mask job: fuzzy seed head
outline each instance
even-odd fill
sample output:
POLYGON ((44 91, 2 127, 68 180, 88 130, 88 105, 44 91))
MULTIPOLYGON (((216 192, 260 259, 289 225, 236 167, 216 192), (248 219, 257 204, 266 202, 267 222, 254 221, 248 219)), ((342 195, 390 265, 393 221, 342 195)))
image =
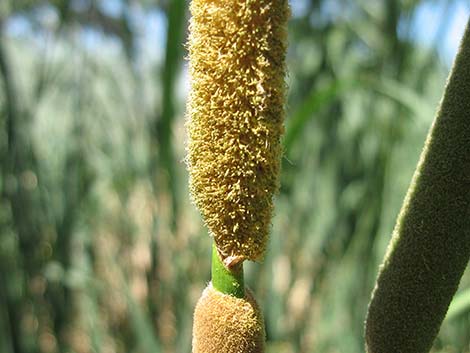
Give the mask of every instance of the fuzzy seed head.
POLYGON ((261 312, 251 292, 247 289, 245 298, 237 298, 233 296, 222 293, 216 290, 210 284, 204 291, 196 306, 194 316, 193 339, 193 348, 192 353, 264 353, 265 332, 264 324, 261 312))
POLYGON ((188 136, 188 154, 187 161, 190 178, 190 189, 193 200, 201 212, 221 254, 226 257, 232 256, 255 260, 261 259, 266 246, 273 206, 273 195, 277 191, 281 152, 280 139, 283 132, 285 85, 286 24, 289 13, 287 0, 193 0, 190 7, 192 16, 190 27, 189 46, 190 70, 192 89, 189 97, 187 122, 188 136))

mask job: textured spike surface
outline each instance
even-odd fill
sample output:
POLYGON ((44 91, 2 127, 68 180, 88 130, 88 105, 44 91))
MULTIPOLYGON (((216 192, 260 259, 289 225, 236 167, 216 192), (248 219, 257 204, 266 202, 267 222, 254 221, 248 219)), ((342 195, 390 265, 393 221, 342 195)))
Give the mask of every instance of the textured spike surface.
POLYGON ((247 289, 245 298, 237 298, 231 295, 223 294, 216 290, 210 284, 204 291, 196 306, 194 316, 193 339, 193 353, 260 353, 264 352, 265 331, 264 324, 261 312, 250 290, 247 289))
POLYGON ((281 156, 280 139, 283 129, 285 86, 286 25, 289 13, 287 0, 192 0, 189 45, 191 91, 188 106, 187 126, 188 130, 188 166, 192 198, 199 209, 222 255, 257 260, 261 258, 266 246, 273 205, 273 195, 277 190, 281 156))
POLYGON ((468 263, 470 254, 470 29, 468 25, 447 84, 441 105, 429 134, 419 163, 396 224, 395 230, 379 274, 369 307, 366 322, 366 345, 368 353, 425 353, 429 351, 442 323, 451 300, 457 289, 461 277, 468 263))

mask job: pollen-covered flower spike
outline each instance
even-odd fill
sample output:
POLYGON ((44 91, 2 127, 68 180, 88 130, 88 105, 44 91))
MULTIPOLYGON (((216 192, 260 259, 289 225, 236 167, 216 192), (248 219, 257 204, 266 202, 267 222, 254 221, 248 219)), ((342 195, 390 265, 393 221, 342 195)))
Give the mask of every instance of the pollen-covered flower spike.
POLYGON ((286 25, 289 13, 288 0, 192 0, 189 42, 189 50, 191 85, 187 118, 188 140, 187 146, 188 154, 187 161, 190 178, 190 189, 193 200, 199 209, 222 257, 229 261, 258 260, 262 258, 266 246, 273 206, 273 195, 278 190, 281 152, 280 139, 283 131, 285 84, 286 25))

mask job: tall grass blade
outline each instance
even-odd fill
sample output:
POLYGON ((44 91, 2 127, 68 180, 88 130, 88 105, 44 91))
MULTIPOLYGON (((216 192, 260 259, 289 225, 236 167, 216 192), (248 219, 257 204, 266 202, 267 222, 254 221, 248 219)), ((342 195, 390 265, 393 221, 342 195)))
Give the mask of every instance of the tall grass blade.
POLYGON ((296 142, 301 141, 301 133, 310 119, 312 119, 314 114, 330 104, 348 89, 353 87, 353 81, 335 81, 320 90, 314 87, 302 105, 293 113, 292 117, 287 119, 286 130, 283 143, 285 153, 288 157, 296 142))

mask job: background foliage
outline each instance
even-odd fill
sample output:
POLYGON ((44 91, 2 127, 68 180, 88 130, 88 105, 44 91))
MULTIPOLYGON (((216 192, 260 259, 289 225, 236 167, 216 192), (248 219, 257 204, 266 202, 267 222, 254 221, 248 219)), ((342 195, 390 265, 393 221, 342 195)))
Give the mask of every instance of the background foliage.
MULTIPOLYGON (((184 156, 184 110, 188 85, 184 46, 188 15, 186 0, 1 0, 0 13, 0 353, 33 353, 190 352, 193 306, 209 278, 210 238, 188 196, 184 156)), ((284 145, 282 188, 277 198, 270 246, 263 265, 248 264, 247 281, 254 290, 265 313, 269 353, 332 352, 363 353, 363 322, 374 279, 448 74, 450 60, 443 52, 456 11, 468 11, 468 6, 453 0, 386 0, 382 1, 294 0, 290 26, 288 115, 284 145), (417 20, 425 7, 433 9, 432 23, 417 20), (427 42, 418 39, 425 33, 427 42)), ((434 352, 470 352, 470 274, 465 276, 435 345, 434 352)))

